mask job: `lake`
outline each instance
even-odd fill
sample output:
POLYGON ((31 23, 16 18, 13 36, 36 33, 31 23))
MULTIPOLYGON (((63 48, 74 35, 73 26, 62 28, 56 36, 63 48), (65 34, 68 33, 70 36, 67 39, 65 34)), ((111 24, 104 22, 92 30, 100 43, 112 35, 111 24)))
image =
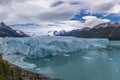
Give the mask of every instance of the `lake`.
POLYGON ((33 59, 29 58, 25 58, 24 61, 28 63, 36 65, 36 67, 32 68, 26 68, 29 70, 39 73, 41 73, 47 76, 54 78, 59 78, 65 80, 120 80, 120 41, 110 41, 106 48, 94 49, 82 49, 78 51, 72 52, 62 55, 55 56, 51 57, 35 58, 33 59))
POLYGON ((3 55, 3 58, 11 63, 19 66, 28 70, 42 74, 49 77, 55 78, 59 78, 65 80, 120 80, 120 41, 110 41, 107 39, 86 39, 82 38, 66 37, 45 36, 35 36, 37 37, 19 38, 0 38, 0 53, 4 54, 3 55))

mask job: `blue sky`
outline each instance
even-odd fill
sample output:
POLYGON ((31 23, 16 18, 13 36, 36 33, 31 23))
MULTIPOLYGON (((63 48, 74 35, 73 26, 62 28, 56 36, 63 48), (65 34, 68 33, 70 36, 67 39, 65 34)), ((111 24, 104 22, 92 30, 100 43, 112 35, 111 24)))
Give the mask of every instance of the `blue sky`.
POLYGON ((120 22, 120 0, 0 0, 0 20, 3 21, 9 25, 13 25, 12 27, 16 29, 20 29, 27 32, 36 32, 38 33, 42 31, 46 32, 50 30, 50 31, 59 30, 57 31, 63 30, 63 29, 68 31, 74 29, 79 29, 85 27, 92 27, 98 24, 106 22, 120 22))
POLYGON ((105 19, 103 18, 111 20, 111 22, 120 22, 120 15, 118 14, 111 13, 111 14, 104 16, 104 14, 102 13, 91 14, 89 13, 84 13, 84 11, 78 13, 72 18, 70 19, 73 20, 85 21, 81 18, 84 16, 89 16, 87 15, 96 16, 98 18, 102 18, 105 19))

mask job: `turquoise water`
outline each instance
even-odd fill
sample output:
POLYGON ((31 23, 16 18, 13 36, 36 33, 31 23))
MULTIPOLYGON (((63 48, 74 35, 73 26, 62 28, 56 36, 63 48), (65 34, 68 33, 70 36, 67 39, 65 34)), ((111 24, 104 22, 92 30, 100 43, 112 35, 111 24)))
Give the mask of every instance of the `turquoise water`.
POLYGON ((36 67, 32 69, 28 69, 35 72, 41 73, 47 76, 54 78, 59 78, 65 80, 120 80, 120 41, 111 41, 107 47, 108 48, 98 49, 85 49, 75 52, 70 53, 60 56, 48 57, 35 59, 25 58, 24 61, 27 62, 31 63, 36 65, 36 67))

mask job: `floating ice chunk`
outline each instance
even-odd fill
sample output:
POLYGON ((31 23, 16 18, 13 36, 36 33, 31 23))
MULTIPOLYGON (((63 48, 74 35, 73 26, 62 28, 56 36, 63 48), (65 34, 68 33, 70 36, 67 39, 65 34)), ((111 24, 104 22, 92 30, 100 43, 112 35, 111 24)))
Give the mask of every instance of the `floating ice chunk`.
POLYGON ((44 59, 44 61, 50 61, 50 59, 44 59))
POLYGON ((66 56, 67 57, 71 55, 67 54, 63 54, 63 56, 66 56))
POLYGON ((117 72, 120 70, 118 69, 114 70, 117 72))
POLYGON ((89 57, 83 57, 84 59, 88 60, 92 59, 89 57))
POLYGON ((111 61, 114 59, 112 58, 107 59, 111 61))
POLYGON ((35 70, 40 71, 41 69, 40 68, 36 68, 35 70))

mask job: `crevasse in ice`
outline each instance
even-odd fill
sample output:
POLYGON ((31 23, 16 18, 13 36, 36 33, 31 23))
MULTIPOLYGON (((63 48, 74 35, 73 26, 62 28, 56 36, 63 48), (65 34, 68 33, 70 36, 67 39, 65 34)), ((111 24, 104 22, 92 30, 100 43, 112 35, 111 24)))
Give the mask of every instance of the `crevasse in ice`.
POLYGON ((108 40, 106 39, 86 39, 80 38, 66 37, 62 37, 46 36, 37 36, 39 37, 35 37, 21 38, 0 38, 0 53, 4 53, 2 54, 4 55, 19 54, 24 56, 33 57, 42 57, 50 55, 60 55, 65 53, 77 51, 83 49, 91 49, 102 48, 106 47, 106 46, 108 42, 108 40))

